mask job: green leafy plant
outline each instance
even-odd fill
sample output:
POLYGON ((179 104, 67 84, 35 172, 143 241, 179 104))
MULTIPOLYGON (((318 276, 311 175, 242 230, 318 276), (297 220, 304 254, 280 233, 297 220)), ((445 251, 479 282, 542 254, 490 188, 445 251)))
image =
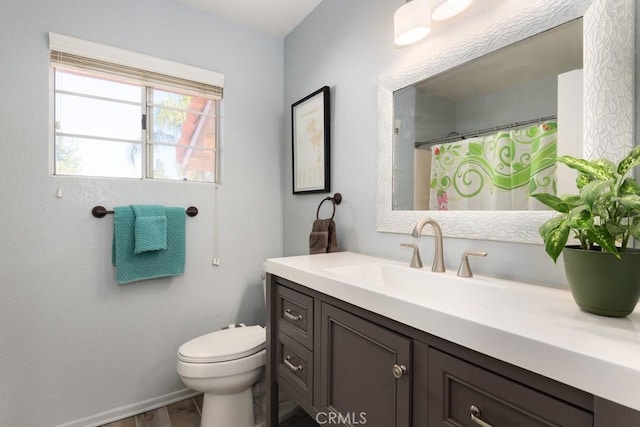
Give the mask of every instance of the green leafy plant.
POLYGON ((574 195, 557 196, 545 193, 531 195, 542 203, 561 213, 540 226, 539 232, 544 241, 546 252, 555 262, 567 243, 571 232, 579 241, 582 249, 598 249, 612 254, 619 258, 619 252, 624 252, 631 238, 640 239, 640 184, 633 178, 628 176, 632 168, 640 164, 640 146, 634 149, 616 165, 608 159, 589 161, 568 156, 559 157, 557 161, 579 172, 576 182, 579 193, 574 195))

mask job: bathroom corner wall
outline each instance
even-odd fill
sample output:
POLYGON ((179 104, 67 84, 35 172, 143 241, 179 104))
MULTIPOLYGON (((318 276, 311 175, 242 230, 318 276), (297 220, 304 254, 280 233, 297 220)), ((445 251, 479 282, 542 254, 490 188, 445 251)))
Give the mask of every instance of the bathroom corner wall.
POLYGON ((88 425, 133 412, 188 394, 176 373, 176 350, 181 343, 232 322, 263 323, 264 303, 260 276, 264 259, 282 255, 282 203, 280 167, 283 118, 283 40, 226 22, 171 0, 28 0, 3 0, 0 18, 0 121, 2 137, 0 151, 0 425, 39 427, 59 425, 88 425), (213 267, 215 194, 214 185, 196 183, 55 177, 50 175, 48 32, 55 32, 223 73, 225 80, 222 159, 224 181, 218 192, 220 267, 213 267), (187 219, 186 271, 183 276, 117 286, 111 261, 112 215, 99 220, 89 214, 94 205, 110 207, 135 203, 155 203, 176 206, 198 206, 199 216, 187 219))

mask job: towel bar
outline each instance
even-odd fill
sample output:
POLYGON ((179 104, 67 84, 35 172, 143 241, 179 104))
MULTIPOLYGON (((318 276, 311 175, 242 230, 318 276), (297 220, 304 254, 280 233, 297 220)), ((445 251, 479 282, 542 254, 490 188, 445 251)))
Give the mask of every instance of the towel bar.
MULTIPOLYGON (((108 214, 112 214, 115 212, 112 210, 108 210, 102 206, 95 206, 91 211, 92 215, 97 218, 102 218, 108 214)), ((185 211, 187 216, 191 217, 195 217, 198 213, 198 209, 193 206, 189 206, 185 211)))

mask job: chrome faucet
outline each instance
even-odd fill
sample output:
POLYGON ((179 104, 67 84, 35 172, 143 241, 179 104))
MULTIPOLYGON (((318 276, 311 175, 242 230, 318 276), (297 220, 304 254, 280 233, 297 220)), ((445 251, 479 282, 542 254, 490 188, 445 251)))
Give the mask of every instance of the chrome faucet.
POLYGON ((443 253, 443 242, 442 231, 438 223, 434 219, 426 218, 419 221, 414 228, 411 236, 420 238, 423 227, 427 224, 431 225, 434 231, 435 236, 435 251, 432 269, 433 272, 445 272, 444 258, 443 253))

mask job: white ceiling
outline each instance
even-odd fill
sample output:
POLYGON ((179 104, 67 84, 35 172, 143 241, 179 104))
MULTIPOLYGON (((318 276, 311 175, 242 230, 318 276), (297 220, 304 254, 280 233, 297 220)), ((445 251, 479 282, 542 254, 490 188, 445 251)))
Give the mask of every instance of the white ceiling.
POLYGON ((284 37, 300 23, 322 0, 178 0, 179 2, 236 23, 242 24, 279 37, 284 37))

